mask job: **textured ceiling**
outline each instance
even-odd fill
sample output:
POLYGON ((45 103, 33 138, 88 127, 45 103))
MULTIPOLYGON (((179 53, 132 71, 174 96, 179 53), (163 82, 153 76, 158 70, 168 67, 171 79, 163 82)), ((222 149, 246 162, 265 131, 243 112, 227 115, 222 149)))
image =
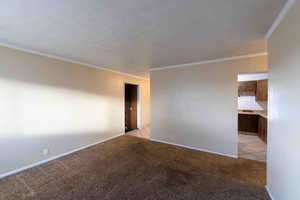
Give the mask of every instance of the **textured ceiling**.
POLYGON ((0 11, 0 42, 44 53, 133 74, 138 75, 146 75, 150 68, 196 62, 211 59, 257 53, 266 51, 266 43, 263 39, 284 4, 287 0, 228 0, 224 1, 216 0, 51 0, 47 1, 35 0, 11 0, 1 2, 0 11))

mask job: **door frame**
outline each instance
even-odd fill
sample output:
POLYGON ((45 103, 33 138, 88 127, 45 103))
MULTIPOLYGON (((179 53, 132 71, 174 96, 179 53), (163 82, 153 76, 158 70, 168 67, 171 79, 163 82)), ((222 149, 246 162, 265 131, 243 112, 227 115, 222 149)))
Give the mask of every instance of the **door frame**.
POLYGON ((137 129, 141 129, 142 128, 141 117, 142 116, 141 113, 141 88, 139 84, 137 83, 132 82, 128 81, 124 81, 123 84, 123 124, 122 122, 123 126, 123 134, 125 134, 125 85, 127 84, 136 85, 137 87, 137 129))
MULTIPOLYGON (((267 71, 249 72, 236 72, 236 76, 235 74, 236 80, 236 91, 238 95, 238 89, 239 87, 238 82, 239 84, 238 76, 241 75, 252 75, 263 74, 267 74, 267 77, 264 77, 260 79, 255 80, 262 80, 267 79, 269 82, 269 72, 267 69, 267 71)), ((243 158, 239 156, 239 146, 238 148, 239 142, 239 138, 238 121, 238 113, 239 115, 238 108, 238 97, 236 100, 236 108, 237 106, 236 113, 237 118, 236 122, 237 138, 237 143, 236 147, 237 151, 237 155, 236 158, 243 158)), ((266 145, 267 149, 266 154, 266 164, 268 164, 268 156, 269 142, 267 142, 266 145)), ((268 127, 270 118, 269 120, 268 116, 267 119, 267 138, 271 137, 270 136, 268 127)), ((268 113, 270 111, 269 106, 269 104, 270 102, 268 98, 267 103, 267 109, 268 113)), ((268 85, 268 96, 270 93, 269 88, 270 88, 268 85)), ((249 80, 244 80, 247 81, 249 80)))

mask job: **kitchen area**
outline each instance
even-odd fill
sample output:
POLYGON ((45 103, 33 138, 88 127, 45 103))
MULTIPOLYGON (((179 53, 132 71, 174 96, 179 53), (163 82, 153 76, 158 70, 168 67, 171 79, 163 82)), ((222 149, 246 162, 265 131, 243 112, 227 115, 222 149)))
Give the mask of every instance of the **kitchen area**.
POLYGON ((253 74, 238 74, 238 117, 239 157, 242 158, 266 162, 267 146, 267 135, 268 113, 267 109, 268 105, 268 73, 257 73, 253 74))

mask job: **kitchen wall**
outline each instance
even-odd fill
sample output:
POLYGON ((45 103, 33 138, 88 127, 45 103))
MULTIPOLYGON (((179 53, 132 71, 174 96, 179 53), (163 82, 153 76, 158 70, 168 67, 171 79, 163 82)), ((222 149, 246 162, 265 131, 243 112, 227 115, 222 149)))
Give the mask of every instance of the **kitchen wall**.
POLYGON ((256 97, 254 96, 242 96, 238 97, 238 110, 261 110, 259 111, 267 110, 267 101, 256 101, 256 97))
POLYGON ((143 126, 149 125, 149 114, 150 94, 149 81, 106 71, 69 63, 46 57, 31 54, 3 47, 0 47, 0 158, 0 176, 8 172, 61 154, 94 143, 122 134, 124 129, 123 87, 124 81, 139 84, 141 88, 141 108, 142 114, 141 118, 143 126), (46 148, 50 150, 48 156, 42 153, 46 148))
MULTIPOLYGON (((267 108, 267 104, 268 105, 267 101, 256 101, 256 100, 255 96, 241 96, 239 97, 238 98, 238 109, 241 110, 261 110, 259 111, 265 110, 266 112, 267 108)), ((238 81, 252 81, 263 80, 268 79, 268 73, 252 73, 248 74, 239 74, 238 77, 238 81)))
POLYGON ((237 131, 237 108, 238 86, 237 77, 238 73, 244 73, 263 72, 267 71, 267 55, 258 57, 192 66, 151 72, 151 139, 171 143, 182 145, 236 157, 237 153, 238 136, 237 131))
POLYGON ((270 77, 269 82, 269 121, 268 144, 267 177, 267 186, 274 200, 293 200, 300 199, 300 192, 299 188, 300 184, 300 172, 299 168, 300 164, 300 136, 299 109, 300 97, 299 93, 300 81, 299 77, 300 71, 300 25, 299 21, 300 17, 300 1, 295 1, 294 5, 282 22, 272 35, 269 41, 270 68, 269 73, 270 77))

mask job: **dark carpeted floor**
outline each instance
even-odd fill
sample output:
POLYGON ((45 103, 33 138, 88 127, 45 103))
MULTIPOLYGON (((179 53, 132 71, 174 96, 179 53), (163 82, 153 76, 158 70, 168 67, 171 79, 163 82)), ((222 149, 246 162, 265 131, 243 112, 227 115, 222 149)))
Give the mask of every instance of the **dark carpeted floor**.
POLYGON ((159 143, 149 141, 131 136, 122 136, 117 138, 59 159, 0 180, 0 200, 7 200, 101 200, 117 200, 121 199, 142 200, 154 200, 158 199, 175 200, 181 199, 208 200, 268 200, 267 194, 264 187, 266 177, 265 173, 266 169, 265 163, 242 159, 234 159, 159 143))

